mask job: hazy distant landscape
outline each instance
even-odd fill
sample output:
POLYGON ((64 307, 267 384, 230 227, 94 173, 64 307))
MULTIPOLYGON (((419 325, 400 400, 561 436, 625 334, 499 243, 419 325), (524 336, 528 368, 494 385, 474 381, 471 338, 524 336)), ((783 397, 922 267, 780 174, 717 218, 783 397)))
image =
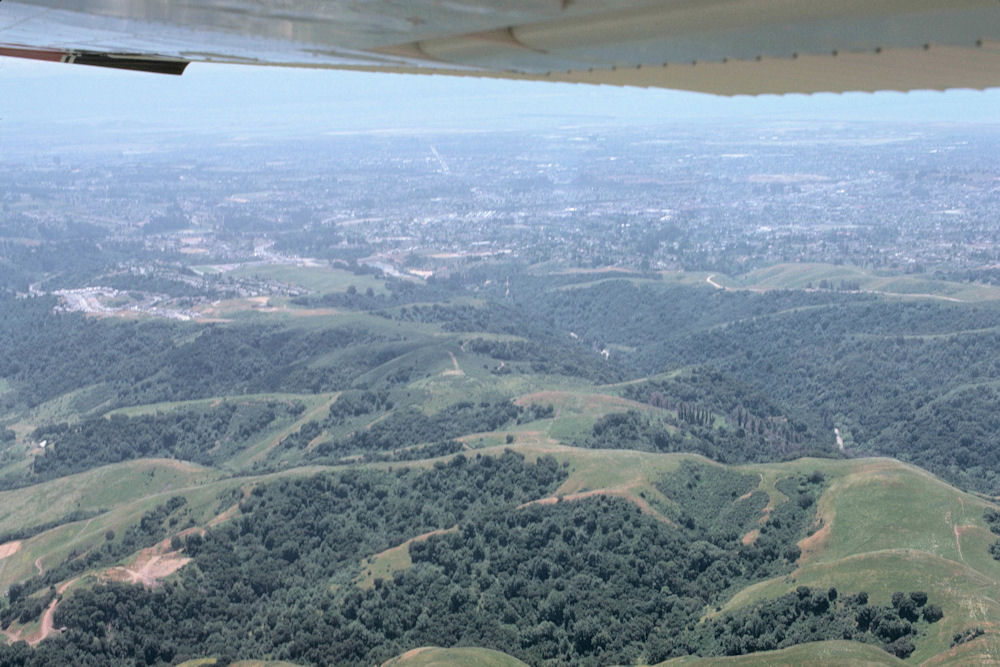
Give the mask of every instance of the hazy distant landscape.
POLYGON ((1000 127, 982 124, 749 122, 614 125, 575 123, 493 131, 333 131, 307 137, 151 132, 118 145, 58 144, 33 153, 25 140, 0 156, 6 186, 0 193, 0 568, 2 664, 179 664, 189 660, 351 664, 610 665, 729 659, 740 664, 831 662, 971 664, 1000 656, 1000 419, 1000 170, 1000 127))

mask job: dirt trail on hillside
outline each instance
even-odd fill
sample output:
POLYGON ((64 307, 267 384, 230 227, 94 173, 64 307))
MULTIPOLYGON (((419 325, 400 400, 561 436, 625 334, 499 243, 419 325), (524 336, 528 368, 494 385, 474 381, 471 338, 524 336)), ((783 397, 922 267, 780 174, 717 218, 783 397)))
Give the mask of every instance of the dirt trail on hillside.
POLYGON ((240 503, 249 498, 250 488, 243 491, 241 499, 225 510, 211 519, 206 525, 206 527, 210 528, 214 527, 235 517, 240 510, 240 503))
POLYGON ((559 502, 580 500, 600 495, 618 497, 628 501, 637 506, 641 512, 664 524, 674 525, 672 521, 657 510, 646 500, 635 493, 634 489, 644 482, 638 478, 620 486, 591 490, 558 496, 553 496, 530 501, 519 506, 518 510, 534 505, 551 505, 559 502))
POLYGON ((453 367, 452 369, 443 371, 441 375, 448 376, 464 376, 465 374, 461 368, 456 357, 453 353, 449 351, 448 353, 451 359, 453 367))
POLYGON ((0 546, 0 559, 6 558, 16 553, 20 550, 22 543, 19 539, 14 541, 8 542, 0 546))
POLYGON ((393 665, 401 664, 420 654, 434 649, 431 647, 419 647, 408 651, 383 663, 380 667, 390 667, 393 665))
POLYGON ((54 616, 59 601, 59 597, 70 586, 77 581, 78 578, 74 578, 61 584, 56 588, 57 596, 49 605, 44 612, 41 619, 39 630, 26 638, 27 643, 31 645, 36 645, 49 636, 54 632, 53 622, 54 616))
POLYGON ((719 284, 713 280, 715 274, 711 274, 706 278, 706 282, 717 289, 723 290, 727 289, 725 287, 719 284))

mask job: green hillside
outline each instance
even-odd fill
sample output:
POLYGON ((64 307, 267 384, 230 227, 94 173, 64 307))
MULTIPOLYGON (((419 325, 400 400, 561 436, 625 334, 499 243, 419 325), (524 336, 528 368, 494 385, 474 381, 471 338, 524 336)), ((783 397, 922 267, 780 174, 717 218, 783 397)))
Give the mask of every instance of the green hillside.
POLYGON ((267 659, 292 664, 705 664, 890 663, 967 664, 1000 655, 1000 564, 989 551, 997 539, 983 517, 1000 476, 993 447, 994 361, 988 354, 1000 317, 986 292, 939 292, 947 300, 873 295, 931 288, 914 282, 847 284, 876 277, 841 267, 778 266, 736 279, 714 274, 514 274, 511 297, 496 295, 496 275, 469 293, 459 280, 434 285, 380 279, 371 293, 346 289, 347 272, 287 267, 266 277, 307 284, 315 293, 270 304, 232 300, 218 306, 227 323, 135 323, 53 316, 46 307, 19 303, 3 326, 18 336, 47 322, 76 355, 4 342, 24 362, 6 367, 0 483, 0 584, 9 590, 0 617, 11 644, 0 651, 10 664, 135 664, 165 665, 187 660, 267 659), (105 349, 87 347, 99 337, 119 337, 105 349), (836 287, 808 289, 817 280, 838 281, 836 287))
POLYGON ((523 662, 504 654, 486 649, 470 648, 459 648, 445 649, 433 647, 422 647, 408 652, 398 657, 385 662, 382 667, 516 667, 526 665, 523 662))

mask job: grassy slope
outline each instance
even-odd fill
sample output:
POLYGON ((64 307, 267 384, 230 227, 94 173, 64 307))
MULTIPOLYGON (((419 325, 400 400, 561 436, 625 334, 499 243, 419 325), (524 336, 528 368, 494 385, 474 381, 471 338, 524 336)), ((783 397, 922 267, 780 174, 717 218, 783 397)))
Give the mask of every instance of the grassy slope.
POLYGON ((800 585, 824 587, 834 586, 845 593, 866 590, 875 602, 887 601, 894 591, 925 590, 946 614, 918 644, 911 661, 944 664, 994 660, 1000 653, 1000 564, 989 556, 987 548, 995 539, 983 523, 982 511, 990 504, 980 498, 957 490, 918 468, 888 459, 864 459, 852 461, 804 460, 781 466, 749 466, 768 477, 782 469, 823 470, 833 481, 817 505, 824 527, 800 544, 804 553, 794 574, 758 584, 736 594, 723 609, 734 609, 764 598, 785 594, 800 585), (953 633, 979 625, 987 632, 981 639, 953 650, 950 646, 953 633))
POLYGON ((403 654, 384 663, 382 667, 516 667, 525 666, 523 662, 500 652, 478 648, 450 648, 422 647, 403 654))
POLYGON ((203 524, 216 515, 219 494, 227 488, 239 485, 237 480, 216 480, 216 472, 192 464, 163 460, 140 460, 105 467, 19 490, 0 493, 0 506, 6 511, 0 524, 3 528, 28 527, 57 519, 77 509, 103 512, 89 519, 61 525, 22 541, 16 552, 0 561, 0 588, 28 578, 63 561, 71 551, 84 552, 102 543, 109 528, 120 537, 127 527, 138 522, 141 515, 176 495, 184 495, 188 500, 186 510, 195 522, 203 524))
POLYGON ((703 658, 679 658, 659 664, 667 666, 703 667, 709 665, 759 666, 764 667, 798 667, 805 664, 815 664, 827 667, 843 667, 861 665, 903 665, 907 663, 890 655, 878 647, 847 641, 828 641, 800 645, 777 651, 772 651, 743 656, 703 658))
MULTIPOLYGON (((816 288, 823 279, 830 281, 835 286, 839 286, 841 280, 859 283, 862 290, 888 294, 932 296, 961 301, 982 301, 1000 299, 1000 288, 994 286, 971 284, 937 280, 917 274, 905 275, 880 275, 857 267, 805 263, 801 264, 782 264, 753 271, 742 277, 741 283, 746 287, 764 289, 804 289, 811 283, 816 288)), ((729 285, 717 277, 716 282, 729 285)))

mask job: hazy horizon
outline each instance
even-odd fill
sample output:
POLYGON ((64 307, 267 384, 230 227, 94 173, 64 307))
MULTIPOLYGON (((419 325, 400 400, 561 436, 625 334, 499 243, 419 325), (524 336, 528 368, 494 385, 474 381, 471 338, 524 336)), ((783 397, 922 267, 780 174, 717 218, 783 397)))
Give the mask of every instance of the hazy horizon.
POLYGON ((128 131, 156 129, 173 133, 274 134, 308 134, 385 130, 463 130, 492 131, 541 128, 575 124, 590 127, 704 121, 844 122, 885 121, 905 123, 1000 123, 1000 89, 802 95, 721 97, 680 91, 442 77, 241 66, 193 64, 179 77, 0 58, 0 141, 8 145, 18 134, 69 136, 79 141, 100 140, 128 131))

